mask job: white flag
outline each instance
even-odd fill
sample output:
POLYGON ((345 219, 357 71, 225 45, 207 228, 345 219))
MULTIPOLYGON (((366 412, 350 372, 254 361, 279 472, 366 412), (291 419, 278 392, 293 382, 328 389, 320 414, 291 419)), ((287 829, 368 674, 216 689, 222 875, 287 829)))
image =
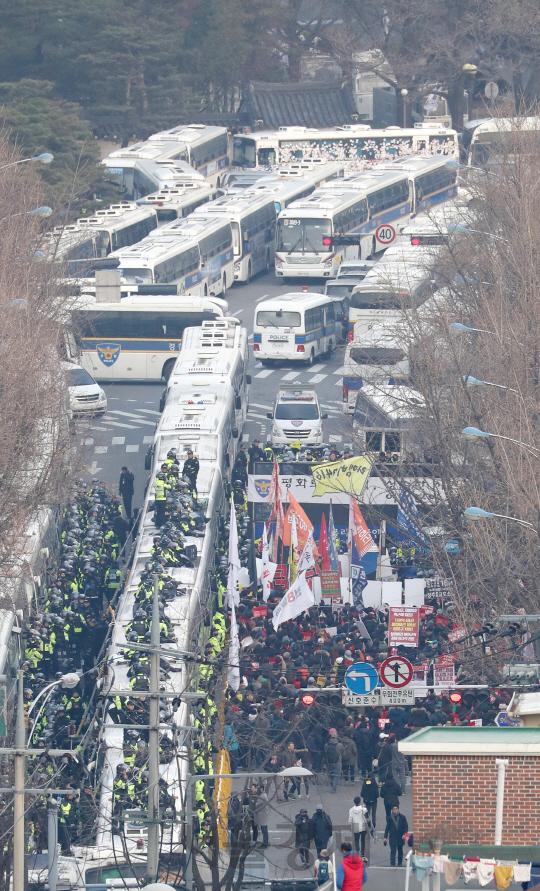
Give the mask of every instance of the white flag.
POLYGON ((304 573, 298 575, 296 580, 286 593, 274 611, 272 619, 274 630, 278 630, 279 625, 297 616, 314 605, 315 601, 314 593, 309 586, 304 573))
POLYGON ((298 561, 297 568, 298 575, 299 574, 311 568, 314 564, 314 551, 313 528, 311 528, 306 543, 298 561))
POLYGON ((229 608, 239 605, 238 574, 241 567, 238 552, 238 534, 234 502, 231 498, 230 530, 229 537, 229 564, 227 588, 227 601, 229 608))
POLYGON ((264 522, 263 526, 262 547, 262 560, 261 579, 263 590, 263 598, 264 602, 267 602, 269 598, 272 585, 272 582, 277 565, 270 561, 266 525, 264 522))
POLYGON ((231 608, 230 627, 230 638, 229 655, 227 679, 229 686, 235 691, 239 690, 240 682, 239 651, 239 638, 234 603, 231 608))

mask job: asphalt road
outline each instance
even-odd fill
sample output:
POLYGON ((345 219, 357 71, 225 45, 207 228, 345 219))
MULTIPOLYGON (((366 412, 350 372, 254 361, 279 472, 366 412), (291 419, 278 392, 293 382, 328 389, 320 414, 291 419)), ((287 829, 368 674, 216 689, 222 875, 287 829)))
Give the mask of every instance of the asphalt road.
MULTIPOLYGON (((144 469, 144 456, 152 440, 156 422, 159 418, 159 401, 164 384, 146 383, 112 383, 102 385, 108 397, 108 409, 104 417, 76 421, 78 455, 81 462, 81 475, 88 480, 97 477, 113 487, 117 487, 121 466, 127 465, 135 476, 135 491, 133 506, 141 506, 148 473, 144 469)), ((281 381, 293 381, 316 386, 319 399, 329 418, 322 423, 326 441, 342 445, 351 441, 350 428, 341 415, 340 406, 342 387, 341 371, 344 347, 339 347, 328 360, 323 360, 308 368, 302 364, 285 362, 270 368, 263 368, 260 362, 255 362, 252 350, 252 332, 255 307, 264 297, 301 289, 302 283, 296 288, 277 281, 272 273, 255 277, 249 285, 235 284, 227 292, 230 313, 240 319, 250 334, 250 372, 252 376, 248 417, 243 433, 243 441, 249 444, 256 435, 263 443, 270 431, 271 423, 265 415, 273 408, 273 402, 281 381)), ((310 283, 313 287, 321 288, 321 283, 310 283)))

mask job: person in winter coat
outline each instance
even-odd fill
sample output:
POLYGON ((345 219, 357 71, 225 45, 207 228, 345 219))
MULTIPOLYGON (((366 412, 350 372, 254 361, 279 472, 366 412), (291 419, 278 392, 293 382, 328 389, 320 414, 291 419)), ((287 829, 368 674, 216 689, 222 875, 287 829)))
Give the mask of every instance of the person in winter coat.
POLYGON ((411 708, 409 724, 413 728, 422 728, 429 725, 430 721, 430 715, 426 708, 419 706, 411 708))
POLYGON ((355 774, 355 770, 358 754, 356 745, 352 737, 352 731, 350 730, 345 731, 345 732, 342 744, 344 749, 342 758, 343 774, 345 783, 349 782, 354 786, 355 774))
POLYGON ((336 875, 336 885, 339 891, 362 891, 363 884, 368 881, 368 871, 363 860, 357 853, 352 851, 352 845, 347 842, 343 842, 340 847, 343 858, 338 868, 336 875))
POLYGON ((268 796, 264 790, 264 786, 261 785, 257 787, 254 783, 252 786, 252 793, 250 797, 250 809, 252 814, 252 818, 256 833, 254 831, 254 840, 257 840, 258 834, 260 828, 263 840, 262 847, 267 848, 269 843, 268 826, 270 812, 268 796))
POLYGON ((322 848, 314 865, 314 875, 317 880, 318 885, 324 884, 333 877, 333 867, 328 850, 322 848))
POLYGON ((374 772, 371 776, 366 778, 362 786, 361 795, 363 801, 367 808, 368 814, 370 816, 373 829, 376 829, 376 823, 377 803, 379 796, 379 788, 374 772))
POLYGON ((295 846, 300 852, 302 868, 306 868, 309 864, 310 831, 311 826, 306 809, 301 809, 300 813, 295 816, 295 827, 296 831, 295 846))
POLYGON ((390 773, 380 788, 380 797, 383 799, 387 818, 390 814, 392 808, 396 806, 399 807, 399 797, 402 793, 401 788, 391 773, 390 773))
POLYGON ((362 720, 354 732, 354 738, 357 749, 357 761, 359 773, 363 776, 367 776, 371 772, 373 757, 373 739, 371 731, 366 722, 362 720))
POLYGON ((325 849, 333 833, 333 827, 331 819, 327 813, 323 810, 322 805, 319 805, 311 819, 311 836, 314 840, 318 856, 320 856, 322 849, 325 849))
POLYGON ((231 848, 241 828, 243 817, 242 803, 239 794, 234 793, 229 800, 227 815, 227 827, 231 834, 231 848))
POLYGON ((368 829, 367 814, 367 808, 361 804, 361 798, 358 796, 354 798, 354 803, 349 812, 348 820, 354 840, 354 846, 356 853, 361 853, 361 856, 364 857, 365 851, 365 843, 366 833, 368 829))
POLYGON ((332 794, 336 792, 342 768, 342 761, 344 750, 343 744, 338 739, 337 732, 334 727, 329 730, 330 736, 330 740, 326 743, 324 751, 324 756, 331 782, 331 788, 332 794))
POLYGON ((382 748, 380 750, 378 757, 378 764, 379 782, 383 783, 388 775, 391 771, 392 753, 390 746, 390 738, 385 734, 381 734, 382 739, 384 740, 382 748))
POLYGON ((395 805, 388 816, 384 836, 384 846, 389 840, 390 846, 390 862, 391 866, 396 866, 396 852, 397 854, 397 866, 402 866, 403 856, 404 836, 408 831, 408 824, 404 815, 399 812, 399 805, 395 805))
POLYGON ((391 772, 401 787, 402 794, 405 794, 405 779, 406 757, 399 751, 398 742, 395 738, 391 743, 389 747, 392 753, 392 757, 390 766, 391 772))

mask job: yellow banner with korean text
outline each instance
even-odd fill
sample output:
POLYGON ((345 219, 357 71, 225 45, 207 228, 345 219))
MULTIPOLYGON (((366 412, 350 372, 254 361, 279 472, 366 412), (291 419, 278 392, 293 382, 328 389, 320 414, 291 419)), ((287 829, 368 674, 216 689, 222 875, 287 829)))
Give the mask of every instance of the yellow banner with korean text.
POLYGON ((349 493, 359 497, 362 493, 370 474, 374 459, 367 456, 361 456, 340 461, 312 466, 312 472, 316 485, 313 493, 314 497, 330 492, 349 493))

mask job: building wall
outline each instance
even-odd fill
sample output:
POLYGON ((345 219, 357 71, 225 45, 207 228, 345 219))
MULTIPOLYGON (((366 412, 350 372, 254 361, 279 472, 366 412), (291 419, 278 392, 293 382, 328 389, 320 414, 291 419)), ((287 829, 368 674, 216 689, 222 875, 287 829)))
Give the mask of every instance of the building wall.
MULTIPOLYGON (((459 756, 422 756, 412 756, 413 780, 413 819, 415 844, 426 841, 433 835, 442 836, 445 843, 493 844, 494 838, 497 785, 497 769, 494 755, 486 757, 473 755, 459 756)), ((510 761, 506 771, 502 843, 516 845, 537 844, 539 840, 537 794, 540 783, 540 757, 504 756, 510 761)))

